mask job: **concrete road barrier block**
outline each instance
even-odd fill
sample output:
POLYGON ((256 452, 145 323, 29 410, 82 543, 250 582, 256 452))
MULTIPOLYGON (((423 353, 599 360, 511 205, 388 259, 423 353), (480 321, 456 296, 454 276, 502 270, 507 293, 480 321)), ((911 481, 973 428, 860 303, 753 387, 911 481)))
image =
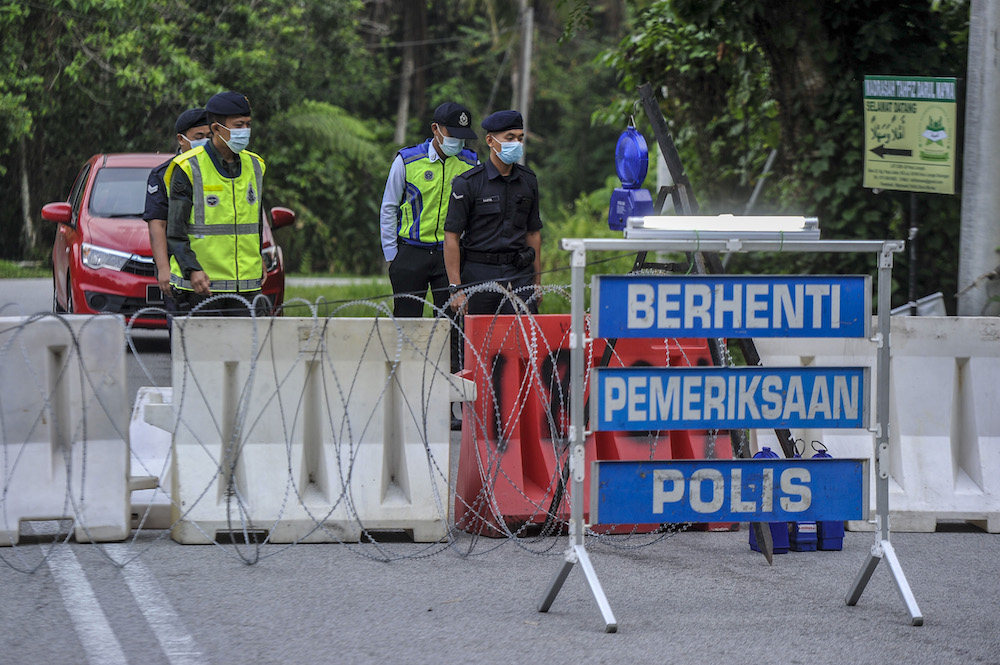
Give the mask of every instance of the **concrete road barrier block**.
MULTIPOLYGON (((974 523, 994 534, 1000 531, 1000 411, 997 407, 1000 367, 1000 319, 989 317, 893 317, 891 321, 890 402, 890 527, 897 531, 934 531, 939 522, 957 520, 974 523)), ((875 382, 875 345, 861 340, 756 340, 766 365, 865 365, 872 368, 871 382, 875 382)), ((836 457, 870 457, 874 474, 874 434, 863 430, 801 430, 792 433, 806 441, 821 440, 836 457)), ((872 476, 871 520, 848 523, 851 529, 874 529, 874 480, 872 476)))
POLYGON ((0 495, 0 545, 17 545, 21 521, 73 519, 75 537, 79 542, 123 540, 129 534, 127 413, 124 321, 118 316, 48 316, 39 318, 0 317, 0 413, 2 488, 0 495))
POLYGON ((306 542, 359 541, 364 530, 406 530, 418 542, 441 540, 447 533, 450 415, 450 399, 463 388, 454 386, 449 370, 449 323, 431 319, 333 318, 324 320, 284 318, 262 320, 197 318, 175 323, 173 342, 173 408, 178 415, 174 433, 172 538, 181 543, 212 543, 218 532, 265 531, 270 542, 306 542))

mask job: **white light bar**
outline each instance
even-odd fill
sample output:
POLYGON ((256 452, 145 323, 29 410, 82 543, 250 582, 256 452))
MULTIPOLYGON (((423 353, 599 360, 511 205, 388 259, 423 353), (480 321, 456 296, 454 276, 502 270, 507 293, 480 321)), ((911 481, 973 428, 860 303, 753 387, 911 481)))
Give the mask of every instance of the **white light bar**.
POLYGON ((633 239, 686 240, 780 240, 820 240, 818 218, 797 216, 739 216, 725 214, 717 216, 659 216, 631 217, 627 219, 623 237, 633 239))

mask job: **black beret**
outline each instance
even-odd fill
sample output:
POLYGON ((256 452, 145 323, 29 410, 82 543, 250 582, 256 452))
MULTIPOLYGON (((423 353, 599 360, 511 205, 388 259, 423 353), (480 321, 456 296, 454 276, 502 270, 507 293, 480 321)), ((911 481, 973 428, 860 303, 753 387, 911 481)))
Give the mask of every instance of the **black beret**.
POLYGON ((211 98, 206 105, 206 111, 215 115, 224 116, 251 116, 251 109, 249 101, 246 96, 237 92, 229 91, 218 93, 211 98))
POLYGON ((465 139, 476 139, 477 137, 471 126, 471 115, 466 107, 456 102, 446 102, 436 108, 432 121, 445 127, 451 137, 465 139))
POLYGON ((502 111, 498 111, 490 115, 482 121, 481 126, 488 132, 497 132, 512 129, 523 129, 523 120, 520 112, 513 110, 506 110, 502 111))
POLYGON ((189 109, 180 114, 177 119, 175 125, 175 133, 183 133, 193 127, 208 125, 207 114, 205 109, 201 108, 189 109))

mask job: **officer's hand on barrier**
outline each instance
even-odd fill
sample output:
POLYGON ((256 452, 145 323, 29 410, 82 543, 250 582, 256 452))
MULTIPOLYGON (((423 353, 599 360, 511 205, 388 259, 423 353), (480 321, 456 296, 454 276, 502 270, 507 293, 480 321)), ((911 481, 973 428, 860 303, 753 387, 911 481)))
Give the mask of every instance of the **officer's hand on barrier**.
POLYGON ((544 293, 542 288, 540 284, 534 284, 534 301, 537 308, 541 305, 544 293))
POLYGON ((210 295, 210 281, 207 275, 204 271, 193 271, 190 277, 190 281, 194 292, 200 295, 210 295))
POLYGON ((467 302, 467 298, 462 290, 458 290, 450 297, 450 305, 453 310, 460 313, 465 309, 467 302))

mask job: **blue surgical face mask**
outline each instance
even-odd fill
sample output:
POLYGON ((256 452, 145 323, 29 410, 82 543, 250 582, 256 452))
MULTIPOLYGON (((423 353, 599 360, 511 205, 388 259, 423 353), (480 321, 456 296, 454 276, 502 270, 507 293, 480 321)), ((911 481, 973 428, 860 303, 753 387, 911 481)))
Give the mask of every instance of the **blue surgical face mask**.
POLYGON ((190 147, 191 149, 202 146, 206 145, 209 139, 207 137, 201 139, 189 140, 190 147))
POLYGON ((249 143, 251 132, 251 128, 233 128, 229 129, 230 134, 230 138, 227 142, 224 138, 223 140, 226 144, 234 153, 238 153, 245 149, 249 143))
POLYGON ((442 151, 446 156, 453 156, 458 154, 465 146, 465 141, 466 140, 442 135, 440 143, 442 151))
POLYGON ((501 147, 500 151, 495 151, 502 162, 506 164, 513 164, 519 161, 523 154, 523 143, 519 141, 503 142, 497 141, 501 147))

